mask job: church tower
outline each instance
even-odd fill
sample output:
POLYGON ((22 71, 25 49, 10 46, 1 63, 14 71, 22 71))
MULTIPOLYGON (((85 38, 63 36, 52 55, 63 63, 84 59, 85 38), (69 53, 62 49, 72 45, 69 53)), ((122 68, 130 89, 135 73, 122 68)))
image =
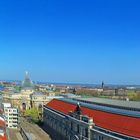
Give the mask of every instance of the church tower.
POLYGON ((23 81, 22 82, 22 86, 21 84, 22 88, 21 92, 24 94, 30 94, 34 92, 33 87, 33 83, 30 78, 29 75, 29 74, 26 70, 25 75, 25 77, 23 81))
POLYGON ((104 81, 102 81, 102 89, 104 89, 104 81))

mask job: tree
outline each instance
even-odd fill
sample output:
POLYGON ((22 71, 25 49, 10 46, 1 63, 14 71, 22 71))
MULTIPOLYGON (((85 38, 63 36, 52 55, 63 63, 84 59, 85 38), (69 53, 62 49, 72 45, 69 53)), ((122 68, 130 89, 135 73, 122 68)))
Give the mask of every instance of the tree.
POLYGON ((39 117, 39 112, 37 108, 30 108, 32 109, 28 109, 25 111, 25 115, 31 117, 31 118, 33 122, 37 122, 39 117))

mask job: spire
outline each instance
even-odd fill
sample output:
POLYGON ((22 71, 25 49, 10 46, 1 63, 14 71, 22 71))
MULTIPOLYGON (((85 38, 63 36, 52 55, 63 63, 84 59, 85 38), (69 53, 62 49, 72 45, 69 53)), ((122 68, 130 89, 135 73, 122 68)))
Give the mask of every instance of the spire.
POLYGON ((102 89, 104 89, 104 81, 102 81, 102 89))

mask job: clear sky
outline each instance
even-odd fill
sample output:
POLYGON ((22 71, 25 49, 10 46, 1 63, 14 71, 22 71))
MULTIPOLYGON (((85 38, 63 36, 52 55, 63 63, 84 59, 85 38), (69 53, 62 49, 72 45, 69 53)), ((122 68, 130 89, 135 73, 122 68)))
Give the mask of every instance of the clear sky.
POLYGON ((140 7, 140 0, 2 0, 0 3, 0 79, 9 79, 22 80, 26 70, 28 70, 33 80, 52 82, 61 82, 84 83, 100 83, 103 79, 105 83, 114 84, 140 84, 140 7))

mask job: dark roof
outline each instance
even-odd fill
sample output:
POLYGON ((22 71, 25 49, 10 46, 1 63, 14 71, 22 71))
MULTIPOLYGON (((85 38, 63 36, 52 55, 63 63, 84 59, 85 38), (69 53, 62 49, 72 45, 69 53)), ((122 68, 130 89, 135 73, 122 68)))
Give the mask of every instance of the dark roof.
POLYGON ((137 101, 129 101, 117 100, 113 99, 99 98, 93 97, 95 98, 79 98, 75 100, 80 101, 85 101, 95 103, 110 105, 121 107, 131 108, 140 109, 140 100, 139 102, 137 101))

